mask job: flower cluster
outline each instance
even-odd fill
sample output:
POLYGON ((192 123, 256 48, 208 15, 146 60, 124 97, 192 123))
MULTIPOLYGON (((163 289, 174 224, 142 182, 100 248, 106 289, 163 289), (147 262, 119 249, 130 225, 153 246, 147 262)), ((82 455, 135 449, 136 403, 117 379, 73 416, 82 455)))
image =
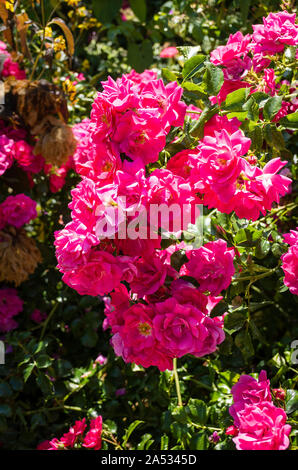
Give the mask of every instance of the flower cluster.
POLYGON ((23 301, 19 297, 15 288, 0 288, 0 331, 7 332, 17 327, 18 323, 12 318, 22 312, 23 306, 23 301))
POLYGON ((105 312, 107 317, 106 327, 111 327, 113 336, 111 341, 116 354, 120 356, 127 362, 133 362, 144 367, 156 366, 161 370, 172 369, 173 359, 189 354, 199 357, 212 353, 225 338, 223 330, 223 316, 211 318, 210 313, 212 309, 222 298, 203 295, 190 283, 180 279, 172 282, 171 289, 161 288, 157 291, 155 296, 149 295, 145 297, 147 303, 131 301, 127 288, 123 286, 115 290, 106 304, 105 312))
MULTIPOLYGON (((197 119, 202 113, 196 106, 187 106, 181 99, 183 90, 175 81, 165 85, 153 70, 146 70, 140 74, 133 71, 115 80, 110 77, 105 81, 93 104, 90 117, 75 125, 73 130, 78 143, 73 159, 75 168, 82 180, 71 192, 71 222, 55 234, 56 257, 63 281, 82 295, 103 296, 112 295, 106 302, 107 325, 112 329, 112 343, 116 353, 126 361, 148 366, 155 365, 161 369, 171 368, 172 359, 187 354, 199 356, 213 352, 223 339, 223 318, 210 318, 211 308, 219 301, 214 297, 229 287, 235 271, 234 263, 235 251, 222 240, 211 241, 197 250, 180 242, 186 229, 179 227, 179 217, 187 215, 189 223, 195 224, 197 203, 230 214, 233 210, 238 217, 256 220, 290 191, 291 179, 280 172, 287 163, 276 156, 266 164, 251 153, 251 141, 240 128, 240 120, 222 115, 215 115, 204 125, 204 136, 194 148, 183 150, 166 158, 161 153, 172 139, 171 130, 182 127, 187 109, 192 118, 197 119), (153 207, 169 209, 158 213, 153 225, 149 213, 153 207), (171 236, 173 244, 164 249, 163 238, 165 234, 171 236)), ((274 97, 279 91, 274 74, 268 67, 268 52, 258 34, 243 36, 240 32, 231 36, 226 46, 221 46, 211 53, 211 63, 224 69, 224 83, 218 96, 211 97, 211 103, 222 102, 228 93, 240 87, 248 87, 250 94, 260 90, 249 81, 245 81, 249 71, 260 74, 265 91, 274 97)), ((295 27, 292 16, 282 18, 289 22, 289 34, 281 27, 278 14, 272 20, 281 44, 293 45, 295 27)), ((263 36, 268 25, 264 22, 263 36)))
POLYGON ((50 441, 43 441, 37 446, 37 450, 59 450, 76 449, 80 449, 84 448, 94 450, 100 450, 102 445, 102 417, 98 416, 97 418, 90 420, 89 430, 84 434, 87 427, 86 418, 83 418, 81 421, 77 420, 74 425, 70 427, 68 432, 64 434, 60 439, 54 438, 50 441))
POLYGON ((20 228, 32 220, 37 217, 36 202, 29 197, 21 193, 14 196, 8 196, 3 203, 0 204, 0 229, 2 229, 7 225, 11 225, 17 228, 20 228))
POLYGON ((102 296, 112 293, 106 309, 107 321, 113 332, 112 343, 117 355, 121 355, 125 361, 138 363, 146 367, 154 364, 161 369, 172 368, 172 359, 189 353, 200 356, 214 352, 224 338, 222 318, 209 318, 211 307, 219 301, 209 296, 218 294, 230 284, 234 269, 233 265, 234 251, 222 240, 211 242, 197 252, 203 261, 200 273, 194 266, 195 250, 189 251, 190 261, 176 270, 171 264, 172 255, 187 247, 182 244, 162 249, 159 230, 164 229, 168 221, 168 230, 173 232, 177 222, 179 209, 190 212, 190 221, 195 222, 195 205, 198 200, 191 184, 172 167, 156 169, 148 174, 146 165, 157 160, 171 126, 179 126, 183 123, 186 106, 180 101, 182 90, 175 82, 165 86, 150 70, 140 74, 133 71, 115 82, 111 79, 103 83, 103 92, 97 95, 90 118, 73 127, 78 143, 74 159, 76 169, 83 179, 72 192, 72 200, 69 206, 72 210, 72 221, 62 230, 55 233, 55 243, 59 269, 63 274, 63 281, 82 295, 102 296), (153 235, 148 233, 149 223, 147 210, 154 206, 169 206, 175 204, 175 211, 158 216, 153 235), (133 238, 120 236, 124 219, 131 224, 141 221, 139 229, 147 236, 133 238), (201 286, 197 289, 180 279, 185 274, 201 286), (181 293, 185 290, 190 299, 185 300, 181 293))
MULTIPOLYGON (((197 153, 194 158, 194 151, 184 152, 183 157, 184 161, 183 172, 187 166, 191 169, 186 179, 197 192, 201 194, 202 202, 210 208, 216 208, 220 211, 226 213, 234 212, 240 218, 245 218, 253 220, 257 220, 260 214, 265 215, 267 210, 271 209, 273 202, 279 202, 280 198, 290 191, 291 179, 278 173, 288 163, 277 158, 272 159, 262 168, 255 164, 256 159, 242 157, 248 153, 251 142, 237 126, 236 120, 216 117, 213 125, 220 124, 222 130, 217 132, 209 121, 205 136, 197 148, 197 153)), ((181 168, 178 164, 181 155, 178 154, 172 158, 177 161, 177 172, 181 168)))
POLYGON ((282 264, 282 268, 285 274, 284 283, 289 289, 292 294, 298 295, 298 226, 296 231, 293 230, 289 233, 284 235, 284 241, 290 245, 288 252, 281 256, 282 264))
POLYGON ((286 450, 289 446, 289 435, 291 431, 291 426, 286 424, 287 416, 285 412, 282 408, 277 407, 273 404, 269 381, 265 371, 261 371, 257 380, 248 375, 242 375, 237 383, 232 387, 233 403, 229 411, 234 420, 234 424, 226 430, 226 434, 233 436, 233 440, 238 450, 286 450))
POLYGON ((265 69, 269 66, 271 61, 269 56, 283 52, 286 45, 290 45, 294 46, 298 44, 298 27, 295 23, 296 15, 284 11, 276 13, 270 13, 267 18, 263 18, 263 24, 253 25, 253 34, 243 36, 240 31, 230 36, 226 46, 220 46, 210 53, 210 61, 216 65, 221 65, 224 70, 224 75, 227 82, 231 81, 236 83, 243 78, 252 70, 257 73, 265 69))

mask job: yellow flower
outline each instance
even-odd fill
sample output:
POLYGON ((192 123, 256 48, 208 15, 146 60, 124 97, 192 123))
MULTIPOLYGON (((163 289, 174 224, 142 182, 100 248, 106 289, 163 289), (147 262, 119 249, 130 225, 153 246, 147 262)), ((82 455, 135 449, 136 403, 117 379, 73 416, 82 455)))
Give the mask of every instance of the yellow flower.
POLYGON ((52 31, 51 27, 47 26, 45 29, 45 37, 47 38, 51 38, 52 36, 52 31))
POLYGON ((9 1, 5 1, 5 8, 13 13, 14 11, 14 0, 7 0, 9 1))
POLYGON ((65 40, 63 36, 57 36, 59 37, 55 38, 53 46, 55 52, 64 51, 66 49, 66 45, 65 40))
POLYGON ((84 17, 88 15, 88 11, 85 7, 81 7, 77 9, 77 12, 78 16, 84 17))
POLYGON ((63 90, 69 97, 72 102, 74 102, 76 94, 76 90, 75 86, 71 80, 70 79, 66 79, 62 84, 63 90))
POLYGON ((76 7, 80 1, 81 0, 65 0, 68 5, 68 6, 72 7, 76 7))

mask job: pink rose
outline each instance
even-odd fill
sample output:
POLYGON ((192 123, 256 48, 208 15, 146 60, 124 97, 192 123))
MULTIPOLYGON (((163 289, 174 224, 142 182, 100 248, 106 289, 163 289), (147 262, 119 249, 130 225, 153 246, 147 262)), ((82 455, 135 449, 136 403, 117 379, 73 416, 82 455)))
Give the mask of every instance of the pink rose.
POLYGON ((276 13, 271 13, 265 18, 263 18, 263 24, 255 25, 252 26, 254 32, 252 36, 252 42, 255 44, 254 49, 255 52, 259 52, 272 54, 283 51, 285 45, 298 45, 298 28, 295 23, 296 15, 295 13, 291 14, 285 11, 276 13))
POLYGON ((247 405, 238 413, 239 423, 239 434, 232 439, 236 445, 237 450, 286 450, 289 446, 289 435, 291 431, 291 426, 286 424, 287 416, 284 410, 276 407, 271 402, 263 402, 256 404, 247 405))
POLYGON ((15 196, 8 196, 4 202, 0 206, 0 219, 6 223, 6 224, 15 226, 16 228, 20 228, 31 220, 37 217, 36 202, 29 197, 24 194, 19 194, 15 196))
POLYGON ((229 286, 235 270, 233 263, 235 253, 233 248, 227 248, 227 244, 223 239, 219 239, 213 242, 210 242, 197 249, 185 252, 189 260, 186 266, 187 270, 187 274, 197 280, 199 284, 199 290, 202 292, 208 291, 214 295, 218 295, 221 291, 229 286))
POLYGON ((160 53, 160 57, 163 58, 172 58, 178 55, 179 53, 178 49, 175 47, 165 47, 160 53))
POLYGON ((231 390, 233 397, 234 404, 229 408, 229 412, 234 419, 234 422, 237 426, 239 423, 238 413, 244 408, 246 404, 255 404, 266 401, 271 402, 272 400, 270 389, 270 382, 267 378, 266 370, 265 372, 264 370, 260 372, 258 381, 252 377, 248 375, 242 375, 236 384, 233 386, 231 390))

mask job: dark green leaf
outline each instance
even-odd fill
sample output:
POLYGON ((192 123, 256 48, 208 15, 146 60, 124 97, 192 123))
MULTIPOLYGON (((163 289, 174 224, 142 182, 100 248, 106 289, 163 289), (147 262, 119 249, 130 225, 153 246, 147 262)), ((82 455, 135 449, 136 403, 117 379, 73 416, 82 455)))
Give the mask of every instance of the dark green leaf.
POLYGON ((37 368, 46 368, 50 366, 52 362, 52 360, 49 356, 45 354, 41 354, 36 358, 36 362, 37 368))
POLYGON ((270 243, 268 240, 264 239, 259 239, 256 246, 255 256, 259 259, 266 257, 270 250, 270 243))
POLYGON ((24 378, 24 382, 28 382, 27 381, 31 374, 35 366, 35 364, 33 363, 29 364, 24 370, 23 374, 24 378))
POLYGON ((144 0, 129 0, 129 4, 131 8, 135 14, 140 20, 141 22, 145 22, 146 20, 146 16, 147 10, 146 1, 144 0))
POLYGON ((92 5, 94 13, 96 17, 100 22, 105 23, 110 23, 117 15, 122 5, 122 0, 92 0, 92 5))
POLYGON ((235 343, 236 345, 240 350, 243 356, 246 361, 251 357, 254 355, 254 349, 251 338, 250 334, 246 329, 242 329, 237 335, 235 338, 235 343))
POLYGON ((232 311, 227 315, 225 316, 224 323, 225 327, 229 330, 236 331, 240 329, 241 329, 247 318, 247 313, 243 311, 232 311))
POLYGON ((153 61, 152 43, 149 39, 145 39, 142 43, 137 43, 131 42, 128 46, 128 53, 127 58, 130 65, 133 68, 138 72, 143 72, 146 68, 150 66, 153 61))

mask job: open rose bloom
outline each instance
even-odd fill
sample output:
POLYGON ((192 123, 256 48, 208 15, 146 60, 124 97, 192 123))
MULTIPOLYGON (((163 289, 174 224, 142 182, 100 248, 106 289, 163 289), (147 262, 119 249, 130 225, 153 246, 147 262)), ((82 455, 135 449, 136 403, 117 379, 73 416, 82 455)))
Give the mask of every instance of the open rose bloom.
POLYGON ((261 371, 257 380, 250 376, 246 375, 242 375, 237 383, 232 387, 233 403, 229 410, 230 414, 234 419, 234 425, 227 429, 226 434, 234 436, 233 440, 236 446, 237 450, 284 450, 288 448, 290 443, 289 436, 292 427, 286 423, 287 419, 287 415, 283 409, 275 406, 272 400, 270 384, 265 371, 261 371))

